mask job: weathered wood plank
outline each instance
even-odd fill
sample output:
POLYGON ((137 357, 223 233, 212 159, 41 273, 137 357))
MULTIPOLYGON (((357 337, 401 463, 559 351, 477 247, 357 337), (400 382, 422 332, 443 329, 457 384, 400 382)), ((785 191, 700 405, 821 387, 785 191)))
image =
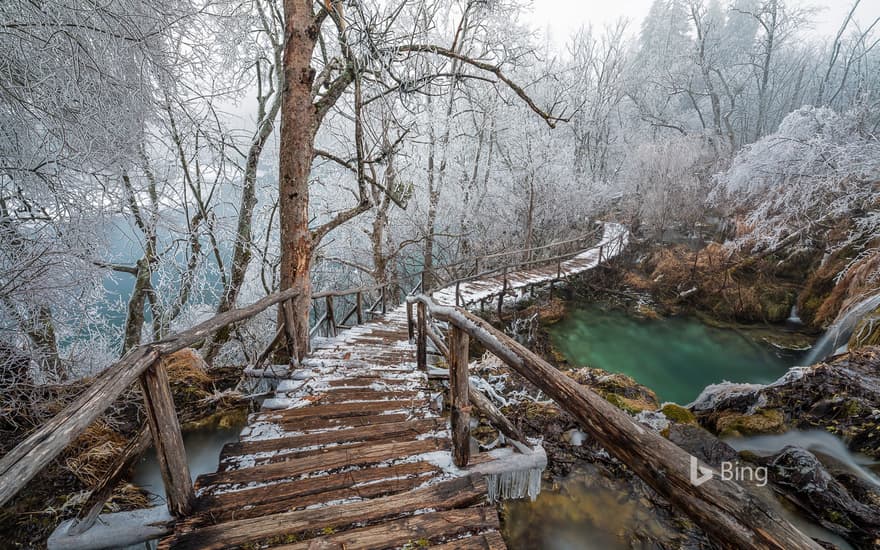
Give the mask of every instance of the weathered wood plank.
POLYGON ((358 416, 366 416, 377 413, 410 409, 425 401, 418 399, 405 401, 379 401, 360 403, 342 403, 313 405, 290 409, 283 409, 260 413, 253 418, 253 422, 268 421, 268 422, 285 423, 307 418, 316 417, 331 419, 358 416))
POLYGON ((429 546, 434 550, 506 550, 507 546, 501 534, 497 531, 490 531, 482 534, 466 537, 446 543, 429 546))
MULTIPOLYGON (((439 541, 460 536, 470 532, 479 532, 500 527, 496 509, 488 507, 473 507, 439 512, 432 512, 406 517, 380 524, 356 529, 293 544, 276 546, 277 550, 307 550, 316 548, 340 548, 346 550, 375 550, 400 547, 414 541, 439 541)), ((461 543, 461 539, 454 542, 461 543)))
MULTIPOLYGON (((324 502, 332 500, 324 497, 327 492, 353 488, 359 484, 368 484, 385 479, 409 479, 424 480, 440 473, 440 469, 428 462, 407 462, 386 466, 348 471, 252 488, 226 493, 214 494, 207 492, 198 498, 196 504, 196 513, 208 516, 216 523, 220 518, 225 521, 224 514, 229 511, 239 519, 237 512, 243 512, 245 507, 280 503, 287 507, 298 506, 310 497, 321 498, 324 502)), ((286 510, 276 510, 275 514, 286 510)))
POLYGON ((208 550, 233 547, 278 536, 293 535, 325 527, 335 528, 360 523, 375 522, 383 518, 396 516, 428 507, 441 511, 467 506, 482 501, 487 490, 486 482, 477 476, 468 476, 436 484, 409 492, 371 500, 329 507, 290 512, 224 523, 199 529, 187 530, 185 523, 179 526, 177 534, 160 542, 159 549, 164 550, 172 548, 184 549, 188 548, 208 550))
POLYGON ((375 464, 385 461, 450 448, 448 439, 432 438, 428 439, 399 443, 395 442, 359 448, 354 452, 350 450, 329 448, 322 454, 299 459, 261 465, 243 469, 208 474, 198 477, 198 487, 220 484, 243 484, 255 482, 268 482, 292 478, 308 473, 334 470, 347 466, 375 464))
POLYGON ((191 513, 195 497, 181 431, 171 392, 166 368, 162 361, 157 361, 141 375, 141 385, 144 397, 146 415, 156 452, 157 459, 165 488, 167 504, 170 513, 178 517, 183 517, 191 513))
POLYGON ((316 433, 273 439, 250 441, 241 441, 226 444, 221 452, 221 461, 234 456, 270 452, 279 452, 289 449, 297 449, 335 443, 340 444, 361 441, 371 441, 401 435, 411 434, 415 435, 432 432, 445 426, 445 421, 438 418, 386 424, 379 424, 370 426, 316 433))

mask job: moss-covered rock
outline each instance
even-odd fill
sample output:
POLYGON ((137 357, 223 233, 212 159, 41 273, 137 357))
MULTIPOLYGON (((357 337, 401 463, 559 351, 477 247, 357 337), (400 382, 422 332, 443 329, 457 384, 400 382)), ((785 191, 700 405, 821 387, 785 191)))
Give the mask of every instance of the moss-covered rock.
POLYGON ((661 412, 672 422, 680 424, 697 424, 696 416, 689 409, 673 403, 667 403, 661 408, 661 412))
POLYGON ((623 410, 631 414, 636 414, 643 411, 656 411, 659 407, 659 402, 655 393, 650 389, 638 383, 631 377, 617 373, 609 373, 601 369, 593 368, 582 368, 566 372, 566 374, 580 384, 590 387, 608 401, 623 410))
POLYGON ((755 435, 773 433, 780 433, 785 431, 785 417, 781 410, 775 409, 760 409, 752 414, 743 414, 732 412, 719 415, 715 424, 715 428, 721 437, 755 435))

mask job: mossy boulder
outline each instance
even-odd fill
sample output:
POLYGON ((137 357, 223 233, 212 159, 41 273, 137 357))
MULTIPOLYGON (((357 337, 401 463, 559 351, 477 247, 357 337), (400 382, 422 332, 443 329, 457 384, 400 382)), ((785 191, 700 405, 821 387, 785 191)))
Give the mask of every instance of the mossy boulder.
POLYGON ((621 409, 631 414, 636 414, 643 411, 657 411, 660 405, 656 395, 652 390, 638 383, 631 377, 617 373, 612 373, 596 368, 582 368, 566 372, 566 374, 580 384, 590 387, 609 402, 621 409))
POLYGON ((661 409, 661 411, 671 422, 679 424, 689 424, 694 425, 698 423, 696 417, 689 409, 673 403, 665 403, 661 409))
POLYGON ((742 414, 734 412, 721 414, 716 420, 715 427, 721 437, 755 435, 773 433, 780 433, 786 430, 785 417, 781 410, 775 409, 759 410, 752 414, 742 414))
POLYGON ((880 346, 880 307, 865 316, 856 326, 848 343, 849 349, 855 349, 864 346, 880 346))

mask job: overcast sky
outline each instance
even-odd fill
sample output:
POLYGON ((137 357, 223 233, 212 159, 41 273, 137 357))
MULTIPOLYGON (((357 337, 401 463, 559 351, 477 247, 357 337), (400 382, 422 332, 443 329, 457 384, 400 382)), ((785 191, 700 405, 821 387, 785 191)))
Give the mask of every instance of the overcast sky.
MULTIPOLYGON (((571 32, 583 25, 592 24, 597 28, 623 17, 630 19, 630 32, 637 31, 653 0, 534 0, 534 13, 532 18, 536 27, 550 32, 555 43, 562 45, 571 32)), ((815 18, 814 32, 832 37, 837 31, 844 17, 853 4, 853 0, 829 0, 819 1, 789 0, 788 4, 792 6, 810 6, 820 8, 815 18)), ((880 16, 880 0, 862 0, 854 18, 864 27, 880 16)))

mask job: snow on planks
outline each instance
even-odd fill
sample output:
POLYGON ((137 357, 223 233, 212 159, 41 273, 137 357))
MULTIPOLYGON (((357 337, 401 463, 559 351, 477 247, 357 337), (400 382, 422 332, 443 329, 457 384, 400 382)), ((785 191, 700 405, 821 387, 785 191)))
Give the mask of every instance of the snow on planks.
MULTIPOLYGON (((176 525, 175 533, 161 541, 159 548, 200 548, 267 547, 293 549, 344 548, 348 550, 431 545, 441 549, 505 549, 495 508, 486 504, 487 484, 481 476, 457 470, 452 464, 448 424, 433 408, 436 395, 432 395, 426 374, 417 370, 414 346, 408 342, 406 307, 398 307, 378 319, 326 339, 303 363, 304 368, 280 383, 273 398, 265 401, 261 412, 252 416, 239 441, 224 447, 217 472, 200 476, 196 482, 197 498, 194 514, 176 525)), ((502 278, 489 278, 460 285, 460 295, 466 305, 498 295, 506 289, 502 278)), ((507 291, 554 280, 558 275, 556 265, 508 274, 507 291)), ((598 266, 599 250, 591 250, 562 263, 558 269, 564 277, 598 266)), ((617 224, 605 224, 604 259, 617 254, 626 243, 626 231, 617 224)), ((435 292, 434 300, 447 306, 455 303, 454 287, 435 292)), ((472 458, 474 466, 494 459, 485 452, 472 458)))

